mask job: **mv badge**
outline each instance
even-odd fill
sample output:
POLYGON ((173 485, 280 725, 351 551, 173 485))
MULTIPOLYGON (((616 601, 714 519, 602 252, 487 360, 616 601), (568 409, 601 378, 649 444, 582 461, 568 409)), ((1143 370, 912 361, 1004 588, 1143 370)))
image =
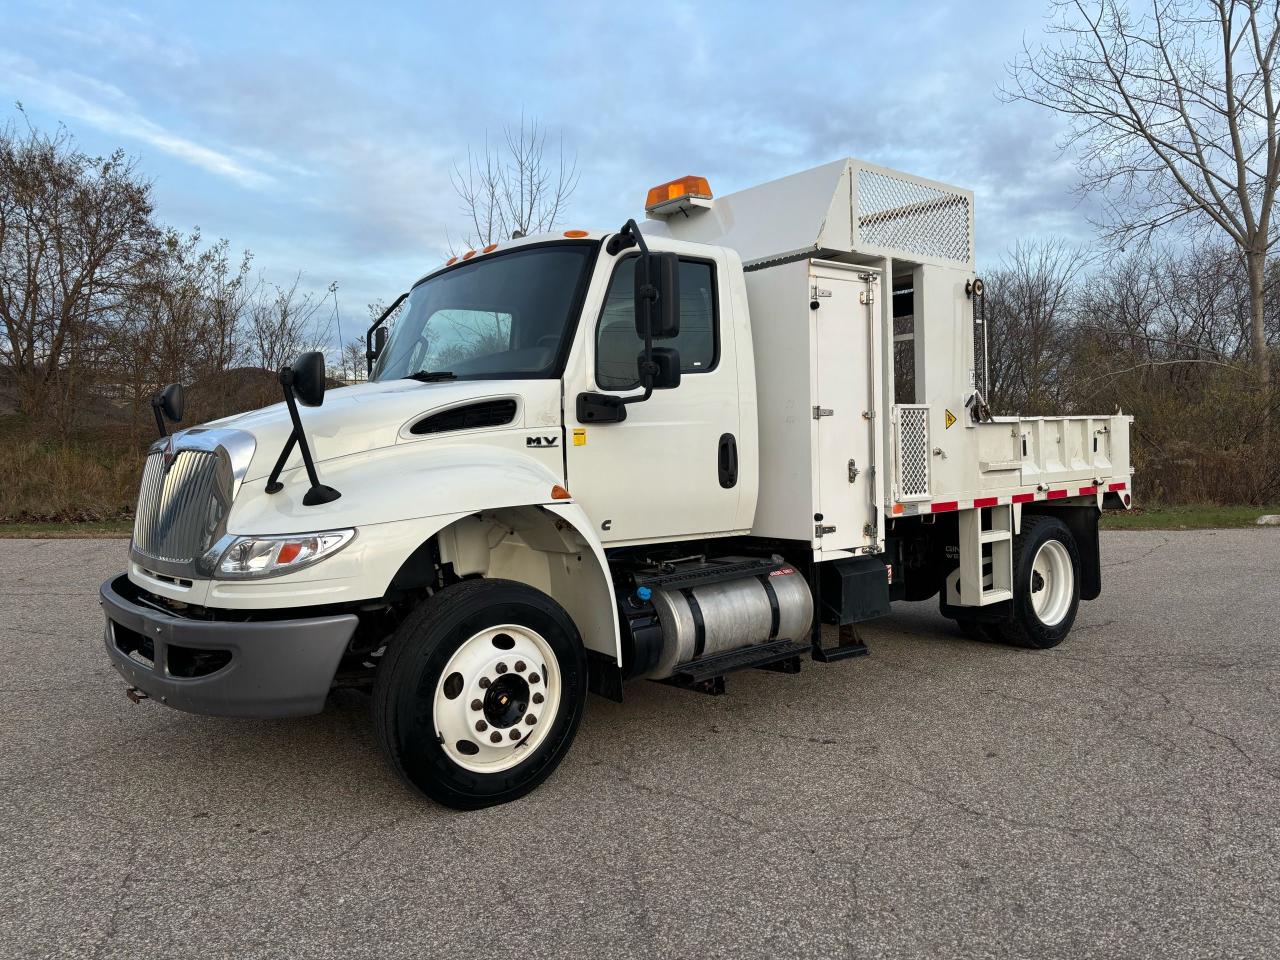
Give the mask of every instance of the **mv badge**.
POLYGON ((559 437, 552 435, 526 436, 526 447, 551 448, 558 446, 559 437))

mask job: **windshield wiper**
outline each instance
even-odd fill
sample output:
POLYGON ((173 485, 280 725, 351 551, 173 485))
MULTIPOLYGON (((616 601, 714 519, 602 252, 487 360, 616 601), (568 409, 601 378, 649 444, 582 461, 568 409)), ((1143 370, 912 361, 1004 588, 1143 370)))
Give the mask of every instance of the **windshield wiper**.
POLYGON ((448 371, 429 371, 421 370, 407 376, 407 379, 411 379, 426 383, 458 379, 455 373, 448 371))

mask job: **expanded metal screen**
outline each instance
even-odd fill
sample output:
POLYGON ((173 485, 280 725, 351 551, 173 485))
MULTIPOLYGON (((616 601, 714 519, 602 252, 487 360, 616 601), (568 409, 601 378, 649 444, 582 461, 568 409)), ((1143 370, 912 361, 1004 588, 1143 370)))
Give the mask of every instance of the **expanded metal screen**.
POLYGON ((900 501, 927 499, 930 495, 929 407, 925 405, 898 405, 897 410, 898 495, 900 501))
POLYGON ((860 168, 857 172, 858 199, 857 220, 860 246, 871 245, 892 250, 966 263, 970 262, 970 201, 963 194, 901 178, 874 169, 860 168))

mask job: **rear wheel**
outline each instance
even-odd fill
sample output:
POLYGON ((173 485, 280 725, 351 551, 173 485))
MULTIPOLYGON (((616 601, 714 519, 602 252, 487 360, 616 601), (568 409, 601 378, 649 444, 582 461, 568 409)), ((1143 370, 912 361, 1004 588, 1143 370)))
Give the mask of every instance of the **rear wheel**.
POLYGON ((569 748, 582 714, 587 684, 586 652, 572 620, 554 600, 530 586, 506 580, 469 580, 444 589, 415 610, 391 639, 376 680, 373 705, 379 741, 393 767, 408 784, 442 804, 464 810, 505 803, 524 795, 551 774, 569 748))
POLYGON ((1014 540, 1013 561, 1013 597, 1008 618, 984 625, 992 635, 1009 644, 1037 649, 1054 647, 1067 637, 1077 613, 1080 597, 1080 559, 1076 544, 1067 526, 1058 518, 1042 515, 1030 515, 1023 518, 1021 534, 1014 540))

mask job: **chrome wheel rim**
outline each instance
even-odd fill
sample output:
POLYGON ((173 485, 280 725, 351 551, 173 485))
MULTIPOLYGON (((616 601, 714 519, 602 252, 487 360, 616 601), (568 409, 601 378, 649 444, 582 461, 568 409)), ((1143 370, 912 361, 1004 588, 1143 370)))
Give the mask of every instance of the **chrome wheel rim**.
POLYGON ((440 745, 450 760, 466 770, 479 773, 499 773, 515 766, 534 753, 555 720, 560 698, 560 672, 552 648, 539 633, 523 625, 503 624, 480 631, 462 643, 445 666, 438 681, 433 704, 433 723, 440 745))
POLYGON ((1074 575, 1070 556, 1064 544, 1057 540, 1047 540, 1038 550, 1033 561, 1030 588, 1032 607, 1038 619, 1046 626, 1055 626, 1064 620, 1071 606, 1074 586, 1074 575))

